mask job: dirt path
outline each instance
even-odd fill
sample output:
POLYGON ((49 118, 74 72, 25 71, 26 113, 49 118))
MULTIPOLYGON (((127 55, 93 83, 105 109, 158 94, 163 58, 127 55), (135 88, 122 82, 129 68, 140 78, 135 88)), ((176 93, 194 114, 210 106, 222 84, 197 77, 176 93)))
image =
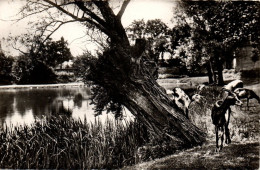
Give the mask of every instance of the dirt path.
POLYGON ((180 152, 164 158, 136 165, 132 167, 126 168, 129 169, 172 169, 231 169, 259 169, 259 142, 255 141, 254 142, 240 143, 233 143, 227 146, 227 144, 220 153, 216 153, 214 149, 215 149, 215 145, 213 141, 206 144, 201 147, 197 147, 184 151, 180 152))

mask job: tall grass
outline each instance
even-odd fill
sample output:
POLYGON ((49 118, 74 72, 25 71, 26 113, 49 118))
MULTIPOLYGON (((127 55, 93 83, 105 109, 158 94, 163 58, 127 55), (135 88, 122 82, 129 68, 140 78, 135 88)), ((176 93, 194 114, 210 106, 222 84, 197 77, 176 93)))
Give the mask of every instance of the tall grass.
POLYGON ((101 123, 98 120, 94 123, 90 124, 86 121, 74 120, 65 116, 60 116, 56 117, 51 117, 42 121, 35 122, 31 127, 26 125, 24 126, 8 128, 6 127, 0 130, 0 168, 23 168, 38 168, 57 168, 61 169, 74 168, 80 169, 101 168, 116 168, 135 163, 135 151, 147 141, 148 136, 142 133, 146 133, 146 131, 141 124, 134 122, 128 122, 124 124, 121 122, 115 122, 108 120, 105 125, 101 123))

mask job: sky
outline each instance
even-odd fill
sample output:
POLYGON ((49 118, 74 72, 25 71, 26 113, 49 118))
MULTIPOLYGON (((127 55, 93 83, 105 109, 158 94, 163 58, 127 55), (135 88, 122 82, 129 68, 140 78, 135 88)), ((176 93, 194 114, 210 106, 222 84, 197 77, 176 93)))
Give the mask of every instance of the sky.
MULTIPOLYGON (((173 13, 173 8, 175 4, 174 0, 131 0, 126 9, 124 14, 122 18, 122 23, 125 28, 135 20, 143 19, 146 21, 150 19, 160 19, 169 26, 172 26, 171 20, 173 13)), ((11 55, 18 55, 19 52, 10 47, 6 47, 6 43, 1 38, 6 38, 9 34, 16 35, 27 32, 32 30, 28 24, 28 21, 35 21, 35 17, 32 17, 25 20, 20 21, 17 23, 11 20, 17 18, 16 14, 22 6, 22 2, 19 0, 0 0, 0 36, 2 48, 5 52, 11 55)), ((76 23, 71 23, 63 26, 51 37, 55 40, 59 40, 62 35, 67 41, 74 57, 83 53, 85 49, 89 49, 94 48, 93 44, 89 43, 83 38, 85 34, 85 28, 76 23)), ((113 0, 118 1, 120 0, 113 0)))

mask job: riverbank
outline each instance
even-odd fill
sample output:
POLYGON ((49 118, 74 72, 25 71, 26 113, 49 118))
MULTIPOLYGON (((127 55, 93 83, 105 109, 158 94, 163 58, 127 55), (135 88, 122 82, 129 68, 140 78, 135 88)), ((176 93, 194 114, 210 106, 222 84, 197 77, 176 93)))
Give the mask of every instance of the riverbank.
POLYGON ((37 84, 21 85, 2 85, 1 84, 0 89, 30 89, 37 88, 35 89, 42 88, 51 88, 68 87, 82 87, 86 85, 82 82, 78 82, 76 83, 67 83, 51 84, 37 84))
MULTIPOLYGON (((127 129, 125 126, 104 126, 101 122, 96 124, 87 124, 84 119, 78 120, 57 117, 53 117, 49 122, 44 121, 39 123, 35 123, 30 126, 22 126, 13 128, 14 132, 9 129, 4 129, 0 135, 0 144, 4 144, 0 151, 0 157, 4 159, 0 163, 0 168, 56 168, 67 169, 118 168, 130 166, 136 163, 142 162, 172 154, 167 152, 172 151, 174 155, 164 158, 165 162, 160 159, 155 164, 143 163, 141 168, 138 163, 136 166, 130 167, 139 169, 149 167, 148 169, 156 168, 157 169, 170 169, 179 167, 188 169, 195 168, 209 169, 216 168, 241 168, 256 169, 256 159, 260 159, 257 153, 259 146, 254 142, 259 139, 259 117, 260 105, 254 101, 250 101, 250 109, 245 111, 245 108, 236 107, 232 108, 231 127, 232 144, 224 147, 223 153, 218 154, 214 153, 214 129, 211 122, 210 115, 211 106, 217 96, 217 90, 213 87, 204 92, 208 95, 205 95, 207 103, 200 107, 194 105, 190 108, 191 118, 197 126, 201 126, 207 132, 210 142, 200 147, 175 152, 175 150, 161 143, 157 145, 147 140, 144 129, 135 124, 131 124, 127 129), (245 156, 240 155, 245 152, 245 156), (223 162, 226 166, 221 166, 223 162), (200 117, 197 120, 195 116, 200 117), (225 163, 228 159, 230 162, 225 163), (203 161, 204 157, 207 160, 203 161)), ((182 83, 189 82, 191 79, 197 82, 205 81, 203 79, 197 78, 167 79, 161 80, 160 85, 169 87, 175 85, 175 81, 182 83)), ((37 99, 30 97, 30 101, 34 107, 30 110, 37 109, 38 113, 46 111, 34 102, 41 101, 39 96, 45 96, 35 94, 37 99)), ((71 84, 42 85, 43 87, 63 87, 76 86, 80 84, 71 83, 71 84)), ((14 100, 24 111, 24 97, 19 100, 14 100)), ((260 84, 249 86, 255 90, 260 89, 260 84)), ((27 90, 30 91, 42 91, 40 90, 27 90)), ((29 84, 24 88, 30 88, 29 84)), ((50 101, 47 98, 42 101, 50 101)), ((16 90, 19 91, 28 91, 26 90, 16 90)), ((3 110, 2 113, 7 113, 3 110)), ((26 96, 22 94, 19 96, 26 96)))
POLYGON ((126 167, 122 169, 131 170, 136 170, 143 169, 141 170, 163 169, 259 169, 259 142, 255 141, 249 142, 235 142, 225 147, 222 152, 218 153, 214 152, 215 144, 213 141, 208 144, 183 151, 177 153, 163 158, 154 160, 149 162, 142 163, 131 167, 126 167))

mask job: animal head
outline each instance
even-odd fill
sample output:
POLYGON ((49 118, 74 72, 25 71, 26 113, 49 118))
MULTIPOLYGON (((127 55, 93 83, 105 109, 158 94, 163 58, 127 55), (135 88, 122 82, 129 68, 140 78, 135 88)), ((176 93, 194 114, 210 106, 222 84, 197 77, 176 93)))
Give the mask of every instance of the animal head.
POLYGON ((187 95, 185 93, 181 88, 177 87, 172 90, 174 92, 172 93, 173 95, 174 96, 178 98, 181 96, 187 95))
POLYGON ((215 106, 219 107, 223 104, 223 100, 218 100, 217 102, 216 100, 215 106))
POLYGON ((198 103, 200 103, 205 99, 204 96, 198 94, 194 94, 192 97, 192 100, 198 103))
POLYGON ((180 107, 182 104, 182 106, 184 105, 185 107, 189 107, 191 101, 189 97, 181 88, 177 87, 172 90, 173 92, 172 91, 173 98, 176 104, 180 107))
POLYGON ((232 92, 229 92, 228 97, 227 95, 226 100, 228 100, 231 106, 232 105, 239 105, 239 106, 243 104, 241 100, 239 100, 236 94, 232 92))
POLYGON ((199 84, 197 87, 197 90, 201 91, 207 86, 203 84, 199 84))

